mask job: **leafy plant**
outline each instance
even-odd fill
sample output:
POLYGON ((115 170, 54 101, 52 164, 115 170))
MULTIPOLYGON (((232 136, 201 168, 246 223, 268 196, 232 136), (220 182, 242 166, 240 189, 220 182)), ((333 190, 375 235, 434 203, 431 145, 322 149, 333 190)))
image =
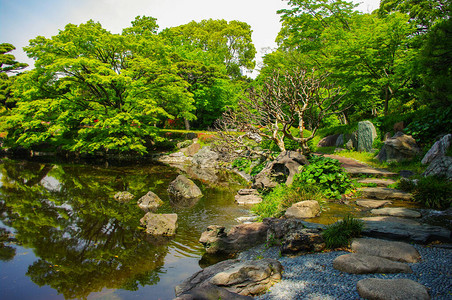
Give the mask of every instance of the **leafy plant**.
POLYGON ((363 221, 354 218, 350 216, 346 216, 342 220, 332 224, 327 227, 322 233, 324 239, 327 247, 331 249, 342 247, 347 247, 351 239, 360 235, 364 225, 363 221))
POLYGON ((310 164, 303 167, 302 172, 296 175, 294 181, 304 182, 311 185, 318 185, 326 196, 330 198, 340 198, 342 194, 347 194, 351 192, 352 184, 344 170, 341 166, 339 161, 334 159, 328 158, 321 156, 313 156, 310 160, 310 164))

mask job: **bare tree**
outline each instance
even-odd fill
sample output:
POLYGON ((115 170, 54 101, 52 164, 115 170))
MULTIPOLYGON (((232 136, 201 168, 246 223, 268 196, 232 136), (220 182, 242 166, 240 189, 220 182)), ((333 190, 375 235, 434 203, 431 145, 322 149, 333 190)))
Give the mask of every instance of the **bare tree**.
POLYGON ((336 109, 343 95, 342 91, 327 82, 328 74, 316 74, 315 69, 310 72, 298 68, 292 71, 280 72, 276 71, 268 78, 264 82, 260 90, 253 89, 249 91, 249 97, 241 99, 236 110, 227 111, 219 121, 217 127, 228 144, 232 147, 244 147, 243 137, 237 134, 231 135, 231 129, 246 132, 248 136, 258 135, 263 138, 273 140, 281 151, 285 151, 284 137, 297 142, 302 153, 309 152, 308 141, 314 137, 323 118, 329 115, 344 112, 336 109), (311 132, 310 136, 305 136, 305 132, 308 127, 311 132))

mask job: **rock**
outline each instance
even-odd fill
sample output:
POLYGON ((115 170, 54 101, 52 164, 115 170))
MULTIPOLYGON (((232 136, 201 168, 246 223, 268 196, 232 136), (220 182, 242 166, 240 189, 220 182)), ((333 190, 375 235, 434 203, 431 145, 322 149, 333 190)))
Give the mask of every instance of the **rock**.
POLYGON ((358 123, 357 140, 357 150, 359 151, 363 151, 370 152, 372 149, 372 145, 374 140, 377 136, 376 130, 373 124, 369 121, 362 121, 358 123))
POLYGON ((126 203, 132 200, 135 196, 129 192, 125 191, 121 192, 119 192, 114 195, 114 199, 120 202, 125 203, 126 203))
POLYGON ((342 147, 344 145, 345 141, 344 134, 341 134, 337 137, 335 145, 337 147, 342 147))
POLYGON ((395 123, 393 127, 394 132, 402 132, 404 129, 404 122, 402 121, 395 123))
POLYGON ((186 139, 193 140, 197 138, 198 137, 197 133, 192 132, 188 132, 187 134, 186 132, 186 139))
POLYGON ((399 262, 395 262, 385 258, 363 254, 352 253, 339 256, 333 261, 333 267, 338 270, 344 272, 354 274, 360 274, 383 273, 412 273, 411 268, 406 264, 399 262))
POLYGON ((225 231, 225 227, 213 225, 208 227, 206 231, 202 233, 199 242, 202 243, 205 248, 207 253, 212 254, 231 254, 248 249, 257 245, 266 242, 268 226, 260 222, 258 223, 242 224, 234 226, 226 233, 225 231))
POLYGON ((420 261, 421 257, 418 251, 411 245, 403 242, 382 240, 380 239, 357 238, 352 241, 351 248, 353 251, 358 253, 363 254, 381 257, 394 261, 397 261, 409 263, 415 263, 420 261))
POLYGON ((379 208, 384 206, 388 204, 392 204, 392 202, 388 200, 376 200, 362 199, 358 199, 360 200, 356 200, 356 204, 359 206, 366 208, 379 208))
POLYGON ((392 218, 394 219, 382 218, 387 221, 364 220, 365 224, 361 234, 368 237, 379 238, 401 241, 413 242, 421 244, 425 244, 436 241, 445 242, 447 243, 452 241, 451 231, 442 227, 423 224, 415 224, 411 222, 400 222, 392 220, 401 218, 392 218))
POLYGON ((345 145, 345 148, 348 150, 353 150, 354 148, 353 142, 351 139, 347 141, 345 145))
POLYGON ((421 150, 412 136, 406 135, 401 132, 397 132, 393 137, 386 140, 384 144, 377 157, 381 161, 385 161, 390 162, 394 161, 399 162, 403 161, 410 160, 421 154, 421 150))
POLYGON ((379 187, 386 187, 389 185, 395 184, 397 182, 391 179, 370 178, 367 178, 365 179, 358 180, 358 183, 365 184, 376 184, 378 188, 379 187))
POLYGON ((384 135, 383 142, 392 137, 392 134, 389 132, 388 132, 384 135))
POLYGON ((421 225, 421 224, 418 220, 402 218, 398 217, 388 216, 373 216, 371 217, 367 217, 361 218, 361 220, 366 221, 384 222, 388 222, 401 223, 411 225, 421 225))
POLYGON ((452 180, 452 157, 446 156, 441 156, 443 157, 438 157, 432 161, 425 171, 422 175, 425 176, 438 176, 447 178, 448 180, 452 180))
POLYGON ((252 300, 254 297, 240 295, 236 293, 233 293, 222 287, 217 286, 208 282, 204 282, 198 286, 197 286, 185 293, 174 299, 175 300, 209 300, 213 299, 232 300, 252 300))
POLYGON ((177 228, 177 218, 178 218, 177 214, 156 214, 149 212, 140 220, 141 224, 146 226, 146 233, 153 235, 164 236, 171 236, 175 235, 177 228))
POLYGON ((329 147, 336 146, 336 144, 337 140, 340 135, 341 134, 335 134, 333 135, 332 135, 325 137, 318 142, 317 147, 329 147))
POLYGON ((187 147, 187 148, 185 152, 186 155, 189 156, 193 157, 201 148, 201 145, 198 143, 194 143, 187 147))
POLYGON ((259 192, 255 189, 240 189, 237 193, 239 194, 237 195, 243 195, 241 196, 250 195, 259 195, 259 192))
POLYGON ((385 208, 373 209, 372 208, 371 213, 375 215, 381 215, 398 217, 409 218, 420 218, 421 214, 417 211, 401 207, 391 207, 389 208, 385 208))
POLYGON ((176 179, 169 184, 168 191, 171 201, 176 204, 181 203, 190 203, 194 202, 193 199, 197 200, 198 199, 203 196, 201 191, 194 182, 187 178, 183 175, 179 175, 176 179))
POLYGON ((409 193, 404 192, 399 190, 389 188, 377 187, 367 187, 363 188, 359 188, 358 190, 363 198, 368 198, 384 200, 404 200, 408 201, 412 199, 412 195, 409 193))
POLYGON ((421 162, 423 164, 427 164, 433 161, 435 158, 445 156, 446 153, 450 146, 452 142, 452 134, 447 134, 433 145, 427 153, 426 153, 421 162))
POLYGON ((256 222, 257 222, 258 218, 258 216, 242 216, 244 217, 239 217, 235 219, 238 223, 243 224, 251 223, 256 222))
MULTIPOLYGON (((246 296, 257 296, 263 293, 267 290, 275 283, 281 280, 281 275, 283 268, 281 264, 276 260, 272 259, 263 259, 251 261, 227 260, 208 267, 193 275, 175 288, 176 296, 180 296, 188 293, 197 287, 201 286, 206 282, 224 288, 230 292, 246 296)), ((217 298, 207 298, 210 299, 219 299, 217 298)))
POLYGON ((191 162, 191 158, 186 156, 185 155, 183 152, 179 151, 179 152, 172 153, 168 155, 159 156, 157 160, 160 162, 168 164, 174 164, 178 165, 188 163, 186 162, 191 162))
POLYGON ((279 183, 285 183, 289 185, 293 182, 293 176, 299 172, 299 167, 303 165, 309 164, 309 163, 306 157, 300 153, 296 151, 285 151, 280 153, 276 160, 269 163, 267 165, 260 173, 255 176, 255 180, 253 184, 253 188, 260 189, 271 188, 275 187, 279 183))
POLYGON ((146 195, 142 196, 137 202, 138 206, 145 212, 154 211, 164 203, 156 194, 151 191, 149 191, 146 195))
POLYGON ((213 168, 217 167, 217 165, 219 157, 218 153, 213 151, 208 147, 206 146, 199 150, 193 157, 193 163, 194 163, 203 168, 213 168))
POLYGON ((409 178, 415 175, 416 174, 412 171, 408 170, 401 170, 399 173, 399 175, 403 178, 409 178))
POLYGON ((235 198, 235 202, 236 202, 240 205, 252 205, 257 204, 262 202, 262 198, 258 195, 236 195, 235 198))
POLYGON ((318 216, 320 213, 320 206, 318 202, 314 200, 305 200, 307 201, 302 201, 294 204, 286 210, 285 216, 289 218, 312 218, 318 216))
POLYGON ((357 282, 357 289, 360 296, 365 299, 382 300, 403 300, 407 299, 426 300, 430 299, 427 289, 422 285, 410 279, 388 279, 366 278, 357 282))
POLYGON ((326 245, 320 230, 304 228, 285 235, 283 240, 281 243, 281 254, 295 254, 301 252, 319 252, 325 249, 326 245))

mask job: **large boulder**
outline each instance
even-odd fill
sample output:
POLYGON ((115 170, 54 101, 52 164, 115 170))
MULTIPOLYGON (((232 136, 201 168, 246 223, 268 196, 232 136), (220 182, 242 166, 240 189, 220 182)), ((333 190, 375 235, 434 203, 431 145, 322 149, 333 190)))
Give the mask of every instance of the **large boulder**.
POLYGON ((186 148, 185 153, 188 156, 193 157, 201 148, 201 146, 197 141, 186 148))
POLYGON ((114 195, 114 199, 119 202, 124 203, 126 203, 130 201, 135 197, 134 195, 127 191, 122 191, 124 192, 119 192, 114 195))
POLYGON ((427 153, 426 153, 421 162, 423 164, 427 164, 431 162, 438 157, 446 156, 445 155, 450 146, 452 142, 452 134, 447 134, 433 145, 427 153))
POLYGON ((427 168, 425 172, 424 171, 423 176, 438 176, 447 178, 448 180, 452 180, 452 157, 448 156, 440 156, 433 160, 427 168))
POLYGON ((305 200, 307 201, 302 201, 294 204, 286 210, 285 215, 286 217, 291 218, 312 218, 318 216, 320 213, 320 206, 318 202, 319 201, 311 200, 305 200))
POLYGON ((376 130, 373 124, 369 121, 362 121, 358 123, 357 140, 357 150, 360 151, 364 151, 368 152, 372 150, 372 145, 374 140, 377 136, 376 130))
POLYGON ((319 252, 325 249, 326 245, 320 230, 318 229, 312 229, 304 228, 299 230, 290 232, 290 233, 285 235, 283 240, 281 243, 281 254, 293 254, 315 252, 319 252))
POLYGON ((335 134, 333 135, 327 136, 322 139, 318 142, 317 147, 331 147, 336 146, 336 144, 337 140, 340 135, 341 134, 335 134))
POLYGON ((194 287, 178 297, 173 300, 209 300, 213 299, 218 300, 216 299, 227 300, 251 300, 254 298, 249 296, 245 296, 235 293, 231 292, 224 288, 213 284, 207 281, 194 287))
POLYGON ((154 211, 164 203, 156 194, 151 191, 149 191, 146 195, 142 196, 137 202, 138 206, 145 212, 154 211))
POLYGON ((206 168, 213 168, 217 167, 219 157, 218 153, 211 150, 210 147, 204 146, 206 147, 201 148, 193 157, 193 163, 197 164, 199 167, 206 168))
MULTIPOLYGON (((230 292, 245 296, 257 296, 265 292, 275 283, 281 280, 283 268, 281 264, 277 260, 271 259, 263 259, 259 260, 247 261, 231 260, 227 260, 208 267, 196 273, 175 288, 176 296, 180 297, 185 294, 190 294, 199 287, 208 283, 225 289, 230 292)), ((200 297, 194 299, 219 299, 217 298, 204 298, 200 297)), ((183 299, 192 299, 190 298, 180 298, 183 299)), ((239 297, 235 299, 243 299, 239 297)))
POLYGON ((399 262, 395 262, 385 258, 363 254, 355 253, 350 253, 339 256, 333 260, 333 266, 334 268, 343 272, 354 274, 386 273, 412 273, 411 268, 407 264, 399 262))
POLYGON ((371 209, 371 214, 379 216, 390 216, 394 217, 411 218, 420 218, 421 214, 417 211, 411 209, 400 207, 388 207, 384 208, 371 209))
POLYGON ((415 263, 420 261, 421 257, 418 251, 411 245, 407 243, 396 241, 390 241, 379 239, 361 238, 357 238, 352 241, 351 248, 353 251, 358 253, 381 257, 395 261, 405 262, 410 263, 415 263))
POLYGON ((229 232, 225 232, 225 227, 213 225, 209 226, 206 231, 202 233, 199 242, 202 243, 206 250, 206 253, 213 254, 233 254, 250 248, 265 242, 267 238, 267 225, 257 222, 258 223, 243 224, 237 225, 232 227, 229 232))
POLYGON ((192 181, 183 175, 179 175, 176 179, 169 184, 168 191, 172 203, 179 205, 187 204, 191 205, 204 195, 196 184, 192 181))
POLYGON ((177 218, 178 218, 177 214, 156 214, 149 212, 139 221, 142 225, 146 226, 146 233, 151 235, 164 236, 171 236, 175 235, 177 228, 177 218))
POLYGON ((253 184, 253 188, 262 189, 275 187, 279 183, 292 184, 294 175, 299 172, 299 167, 303 165, 309 164, 309 163, 306 157, 300 153, 296 151, 284 151, 273 161, 267 164, 265 168, 258 174, 256 176, 253 184))
POLYGON ((421 154, 421 150, 412 136, 406 135, 401 132, 397 132, 393 137, 386 140, 384 144, 377 157, 381 161, 386 161, 390 162, 394 161, 399 162, 403 161, 410 160, 421 154))
POLYGON ((403 300, 407 299, 426 300, 430 299, 427 288, 420 284, 410 279, 389 279, 367 278, 357 282, 357 289, 360 296, 365 299, 381 300, 385 300, 389 299, 394 300, 403 300))

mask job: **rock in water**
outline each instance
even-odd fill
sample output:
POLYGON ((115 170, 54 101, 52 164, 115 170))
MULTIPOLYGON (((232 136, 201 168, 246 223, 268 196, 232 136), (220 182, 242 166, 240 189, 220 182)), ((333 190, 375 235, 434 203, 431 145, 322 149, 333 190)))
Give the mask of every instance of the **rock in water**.
POLYGON ((125 191, 121 192, 119 192, 114 195, 114 199, 120 202, 125 203, 126 203, 133 199, 135 196, 129 192, 125 191))
POLYGON ((262 202, 262 198, 259 194, 259 192, 255 189, 240 189, 235 197, 235 202, 236 202, 241 205, 253 205, 262 202))
POLYGON ((193 157, 193 163, 194 163, 203 168, 213 168, 217 167, 219 156, 217 152, 211 151, 210 147, 204 147, 200 149, 193 157))
POLYGON ((433 145, 430 150, 426 153, 421 162, 423 164, 427 164, 431 162, 438 157, 446 156, 445 155, 450 146, 452 142, 452 134, 448 134, 442 138, 433 145))
POLYGON ((153 211, 154 211, 164 203, 156 194, 151 191, 149 191, 149 192, 138 200, 137 203, 140 208, 141 209, 146 212, 153 211))
POLYGON ((170 196, 171 201, 175 204, 190 202, 192 204, 190 200, 194 199, 198 199, 203 196, 202 192, 196 184, 192 181, 183 175, 179 175, 175 180, 171 182, 168 188, 168 192, 170 196))
POLYGON ((372 149, 372 145, 374 140, 377 136, 376 130, 373 124, 369 121, 362 121, 358 123, 357 146, 357 150, 359 151, 363 151, 370 152, 372 149))
POLYGON ((394 161, 399 162, 403 161, 410 160, 421 154, 421 150, 412 136, 406 135, 401 132, 397 132, 393 137, 386 140, 384 144, 377 157, 381 161, 386 161, 390 162, 394 161))
POLYGON ((318 216, 320 213, 320 206, 318 202, 314 200, 305 200, 307 201, 302 201, 294 204, 289 208, 286 211, 285 216, 289 218, 312 218, 318 216))
POLYGON ((177 214, 155 214, 148 212, 140 221, 141 224, 146 226, 146 233, 153 235, 164 236, 171 236, 175 235, 177 227, 177 218, 178 218, 177 214))
POLYGON ((394 300, 405 300, 407 299, 426 300, 430 299, 427 289, 422 285, 412 280, 406 279, 387 279, 368 278, 358 281, 357 285, 357 289, 360 296, 366 299, 385 300, 389 299, 394 300))

